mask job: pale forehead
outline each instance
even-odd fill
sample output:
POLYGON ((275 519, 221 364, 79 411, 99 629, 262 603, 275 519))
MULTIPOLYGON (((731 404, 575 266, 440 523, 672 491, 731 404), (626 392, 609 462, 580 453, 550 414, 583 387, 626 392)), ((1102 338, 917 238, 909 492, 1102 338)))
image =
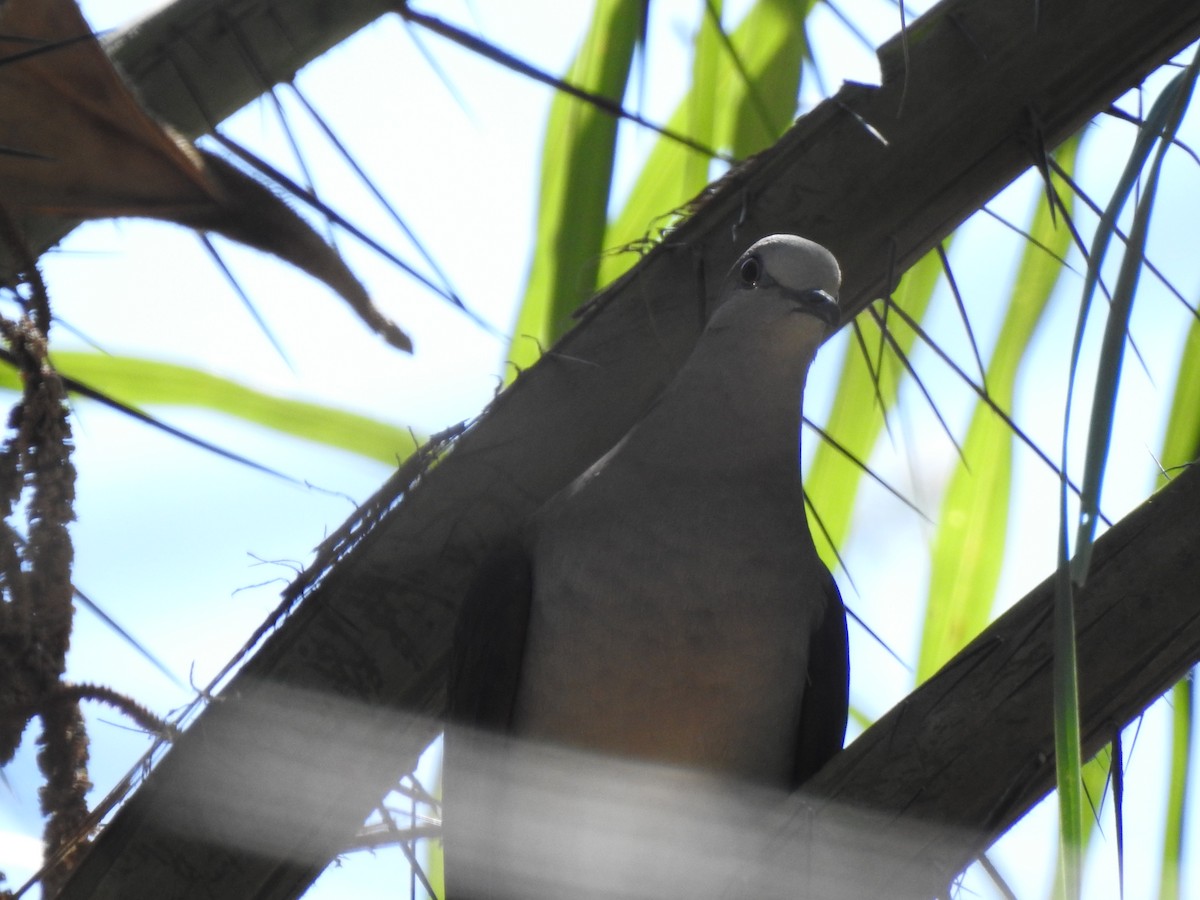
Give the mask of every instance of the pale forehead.
POLYGON ((814 288, 824 290, 836 296, 841 282, 839 265, 833 255, 824 247, 812 241, 794 235, 778 234, 761 239, 747 251, 747 255, 754 253, 758 255, 767 274, 783 286, 799 290, 814 288))

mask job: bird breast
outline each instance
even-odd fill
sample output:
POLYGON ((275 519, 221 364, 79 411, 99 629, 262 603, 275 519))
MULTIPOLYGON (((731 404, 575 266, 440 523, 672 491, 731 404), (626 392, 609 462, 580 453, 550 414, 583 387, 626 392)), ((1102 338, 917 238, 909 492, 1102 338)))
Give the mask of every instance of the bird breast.
POLYGON ((602 473, 561 503, 551 505, 538 522, 534 589, 524 666, 513 722, 517 734, 614 754, 664 761, 783 786, 790 782, 810 633, 826 604, 797 479, 792 490, 747 492, 744 478, 728 491, 711 482, 702 489, 660 484, 653 499, 625 496, 621 485, 607 482, 602 473))

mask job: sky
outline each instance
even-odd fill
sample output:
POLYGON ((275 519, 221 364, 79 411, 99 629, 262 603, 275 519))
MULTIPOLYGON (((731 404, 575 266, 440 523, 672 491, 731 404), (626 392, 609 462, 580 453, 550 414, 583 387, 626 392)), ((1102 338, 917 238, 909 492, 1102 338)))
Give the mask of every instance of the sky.
MULTIPOLYGON (((272 480, 84 402, 73 408, 79 487, 75 581, 185 681, 205 685, 276 604, 279 592, 315 546, 383 482, 392 467, 192 409, 155 410, 171 423, 309 482, 311 490, 272 480)), ((291 359, 280 359, 188 231, 163 224, 125 220, 81 226, 44 265, 56 315, 106 350, 196 365, 270 392, 329 403, 427 434, 476 414, 501 384, 505 340, 477 326, 351 241, 341 243, 348 261, 386 312, 413 335, 417 353, 403 358, 370 334, 324 287, 275 261, 217 242, 291 359)), ((541 139, 551 92, 428 35, 423 39, 454 89, 440 82, 398 19, 387 19, 351 39, 300 74, 298 82, 431 249, 469 306, 502 334, 510 330, 531 254, 541 139)), ((858 530, 846 557, 857 590, 842 593, 904 659, 915 659, 929 533, 913 514, 867 488, 859 502, 858 530)), ((1149 285, 1132 326, 1148 370, 1130 366, 1120 408, 1124 438, 1115 445, 1105 510, 1117 518, 1147 495, 1185 317, 1149 285)), ((587 3, 473 1, 440 5, 437 12, 550 71, 563 72, 586 24, 587 3)), ((889 442, 871 463, 931 512, 955 462, 955 451, 909 388, 889 442)), ((79 613, 68 677, 109 683, 162 713, 190 701, 191 691, 173 684, 132 653, 93 616, 79 613)), ((1042 445, 1058 446, 1065 379, 1061 334, 1071 328, 1080 282, 1067 279, 1021 379, 1017 418, 1042 445)), ((998 325, 998 303, 1019 248, 1002 226, 980 216, 956 240, 951 257, 985 357, 998 325)), ((1058 490, 1047 474, 1019 453, 1012 558, 999 590, 1007 605, 1049 573, 1054 563, 1054 521, 1040 501, 1058 490)), ((1153 235, 1153 257, 1189 297, 1197 292, 1192 223, 1198 166, 1173 156, 1153 235)), ((644 115, 664 121, 683 88, 670 73, 686 71, 695 2, 655 3, 644 115)), ((0 867, 19 885, 36 859, 40 830, 32 742, 6 772, 13 794, 0 803, 0 867)), ((1045 851, 1055 840, 1053 803, 1043 804, 996 856, 1021 896, 1045 896, 1050 876, 1045 851)), ((861 632, 852 632, 854 700, 878 716, 908 692, 911 677, 861 632)), ((89 711, 95 799, 124 774, 148 744, 113 712, 89 711)), ((301 145, 312 152, 319 188, 368 231, 394 235, 300 115, 301 145)), ((324 876, 309 896, 397 896, 399 854, 383 852, 368 860, 362 855, 324 876)), ((814 37, 827 84, 878 80, 874 59, 822 13, 814 37)), ((1161 703, 1147 717, 1134 750, 1129 797, 1134 806, 1159 797, 1161 703)), ((1085 157, 1081 179, 1099 197, 1114 181, 1132 130, 1108 123, 1085 157)), ((229 134, 291 169, 277 123, 267 106, 254 105, 228 124, 229 134)), ((1130 850, 1126 897, 1153 896, 1157 837, 1150 828, 1130 850)), ((844 5, 877 44, 898 29, 894 5, 848 0, 844 5)), ((117 27, 158 4, 94 0, 82 6, 97 29, 117 27)), ((810 412, 820 412, 846 341, 845 334, 826 347, 810 379, 810 412)), ((617 181, 629 185, 654 138, 623 127, 617 181)), ((1015 220, 1023 219, 1038 185, 1026 178, 993 204, 1015 220)), ((937 381, 938 401, 960 434, 969 410, 964 393, 943 386, 937 381)), ((1088 896, 1114 896, 1111 853, 1093 863, 1088 896)), ((949 336, 958 328, 951 298, 936 299, 930 327, 949 336)), ((59 331, 55 347, 82 348, 81 339, 59 331)), ((811 83, 801 98, 805 108, 817 100, 811 83)), ((1194 115, 1183 138, 1198 144, 1194 115)), ((728 3, 727 20, 736 22, 739 5, 728 3)))

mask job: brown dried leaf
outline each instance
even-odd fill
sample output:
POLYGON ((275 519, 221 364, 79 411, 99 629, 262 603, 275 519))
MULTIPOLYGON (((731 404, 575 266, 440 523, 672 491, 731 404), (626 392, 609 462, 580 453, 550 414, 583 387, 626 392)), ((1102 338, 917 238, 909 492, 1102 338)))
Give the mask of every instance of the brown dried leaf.
POLYGON ((24 232, 38 217, 53 216, 88 219, 127 216, 156 218, 222 234, 282 258, 334 288, 369 326, 401 350, 412 351, 410 339, 374 307, 367 293, 336 252, 282 198, 240 170, 196 148, 151 117, 128 88, 94 36, 73 0, 8 0, 0 6, 0 192, 0 200, 13 223, 24 232))

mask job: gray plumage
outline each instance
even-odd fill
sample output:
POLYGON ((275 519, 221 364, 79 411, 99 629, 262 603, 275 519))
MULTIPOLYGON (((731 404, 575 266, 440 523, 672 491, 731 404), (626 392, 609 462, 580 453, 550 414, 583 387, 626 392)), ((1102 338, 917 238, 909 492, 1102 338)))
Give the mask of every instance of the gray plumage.
MULTIPOLYGON (((780 788, 795 789, 841 747, 846 723, 848 677, 845 612, 832 577, 817 556, 807 524, 799 461, 802 394, 809 365, 836 317, 840 273, 832 254, 815 243, 786 234, 761 239, 735 263, 721 290, 720 303, 690 357, 662 396, 621 442, 539 510, 519 533, 482 566, 465 601, 451 659, 449 714, 454 723, 608 754, 671 763, 780 788)), ((454 815, 454 729, 447 736, 447 819, 454 815)), ((453 872, 453 843, 448 841, 448 872, 453 872)))

